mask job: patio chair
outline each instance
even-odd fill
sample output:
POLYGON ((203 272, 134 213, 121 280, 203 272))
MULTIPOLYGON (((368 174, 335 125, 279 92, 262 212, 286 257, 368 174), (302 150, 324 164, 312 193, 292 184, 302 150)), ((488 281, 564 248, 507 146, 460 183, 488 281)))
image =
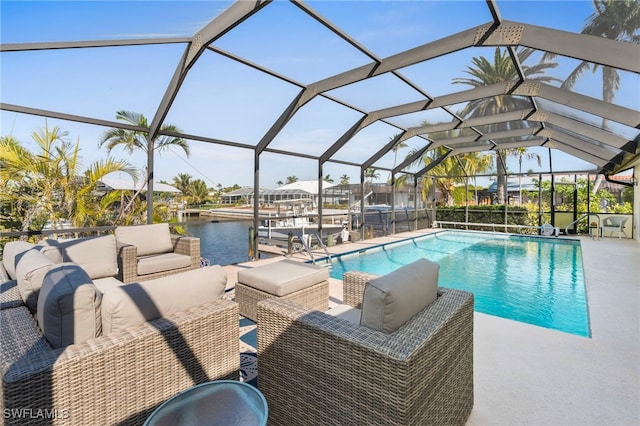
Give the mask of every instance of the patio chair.
POLYGON ((121 226, 115 229, 115 235, 118 248, 118 257, 119 279, 125 283, 139 282, 175 274, 200 267, 200 242, 198 238, 171 234, 167 223, 132 226, 121 226))
POLYGON ((604 219, 601 228, 603 235, 605 231, 609 231, 612 237, 614 232, 618 232, 618 237, 620 240, 623 233, 626 239, 628 237, 624 229, 625 225, 628 220, 628 217, 614 216, 609 216, 604 219))
MULTIPOLYGON (((307 425, 398 425, 465 424, 473 406, 473 294, 455 289, 437 288, 437 299, 416 314, 394 331, 387 332, 373 329, 359 323, 361 313, 365 318, 363 303, 366 287, 376 276, 359 272, 349 272, 344 275, 344 305, 338 305, 336 316, 324 313, 284 299, 271 298, 258 303, 258 343, 259 387, 269 402, 269 424, 276 425, 302 424, 307 425)), ((385 276, 396 282, 400 282, 393 272, 385 276)), ((413 286, 410 290, 410 299, 415 294, 413 286)))

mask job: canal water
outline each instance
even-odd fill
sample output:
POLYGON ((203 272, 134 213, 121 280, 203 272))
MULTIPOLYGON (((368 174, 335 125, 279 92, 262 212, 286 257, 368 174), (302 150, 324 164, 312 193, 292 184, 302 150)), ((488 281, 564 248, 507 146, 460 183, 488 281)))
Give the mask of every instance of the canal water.
POLYGON ((206 258, 213 264, 225 265, 244 262, 248 261, 248 251, 249 229, 253 222, 251 221, 225 221, 217 222, 205 221, 201 220, 189 221, 186 226, 188 233, 193 236, 200 238, 201 252, 201 256, 206 258))

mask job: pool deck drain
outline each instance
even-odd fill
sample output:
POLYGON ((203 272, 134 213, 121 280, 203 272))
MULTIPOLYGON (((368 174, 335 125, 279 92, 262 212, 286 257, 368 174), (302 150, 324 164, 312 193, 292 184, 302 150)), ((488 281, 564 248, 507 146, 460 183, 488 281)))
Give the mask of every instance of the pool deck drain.
MULTIPOLYGON (((467 425, 640 425, 640 241, 611 238, 597 240, 581 237, 584 271, 592 337, 587 338, 475 312, 474 319, 474 370, 475 404, 467 425)), ((335 254, 364 249, 372 246, 423 235, 434 230, 422 230, 331 247, 330 251, 335 254)), ((229 287, 234 285, 238 269, 280 260, 273 258, 245 264, 224 266, 229 276, 229 287)), ((342 284, 340 280, 330 279, 330 305, 340 303, 342 298, 342 284)), ((306 256, 297 255, 299 260, 309 260, 306 256)))

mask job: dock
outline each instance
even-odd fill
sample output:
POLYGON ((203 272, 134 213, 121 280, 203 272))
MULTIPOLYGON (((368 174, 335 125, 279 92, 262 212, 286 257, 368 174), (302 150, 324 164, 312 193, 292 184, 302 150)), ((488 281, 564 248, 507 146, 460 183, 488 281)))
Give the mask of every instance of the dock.
MULTIPOLYGON (((183 218, 190 217, 203 217, 221 220, 253 220, 253 209, 225 208, 220 209, 201 210, 199 209, 182 209, 177 211, 177 217, 181 222, 183 218)), ((268 217, 267 213, 264 217, 268 217)))

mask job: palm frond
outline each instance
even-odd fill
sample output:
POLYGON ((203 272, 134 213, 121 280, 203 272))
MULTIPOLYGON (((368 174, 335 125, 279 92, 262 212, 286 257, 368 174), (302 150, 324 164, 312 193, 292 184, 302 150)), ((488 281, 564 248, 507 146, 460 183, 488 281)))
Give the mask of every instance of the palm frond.
POLYGON ((561 88, 569 90, 574 86, 580 76, 591 67, 591 63, 584 61, 582 61, 567 77, 561 85, 561 88))
POLYGON ((147 120, 143 114, 129 111, 121 110, 116 113, 116 119, 127 123, 133 125, 143 127, 148 127, 147 120))

